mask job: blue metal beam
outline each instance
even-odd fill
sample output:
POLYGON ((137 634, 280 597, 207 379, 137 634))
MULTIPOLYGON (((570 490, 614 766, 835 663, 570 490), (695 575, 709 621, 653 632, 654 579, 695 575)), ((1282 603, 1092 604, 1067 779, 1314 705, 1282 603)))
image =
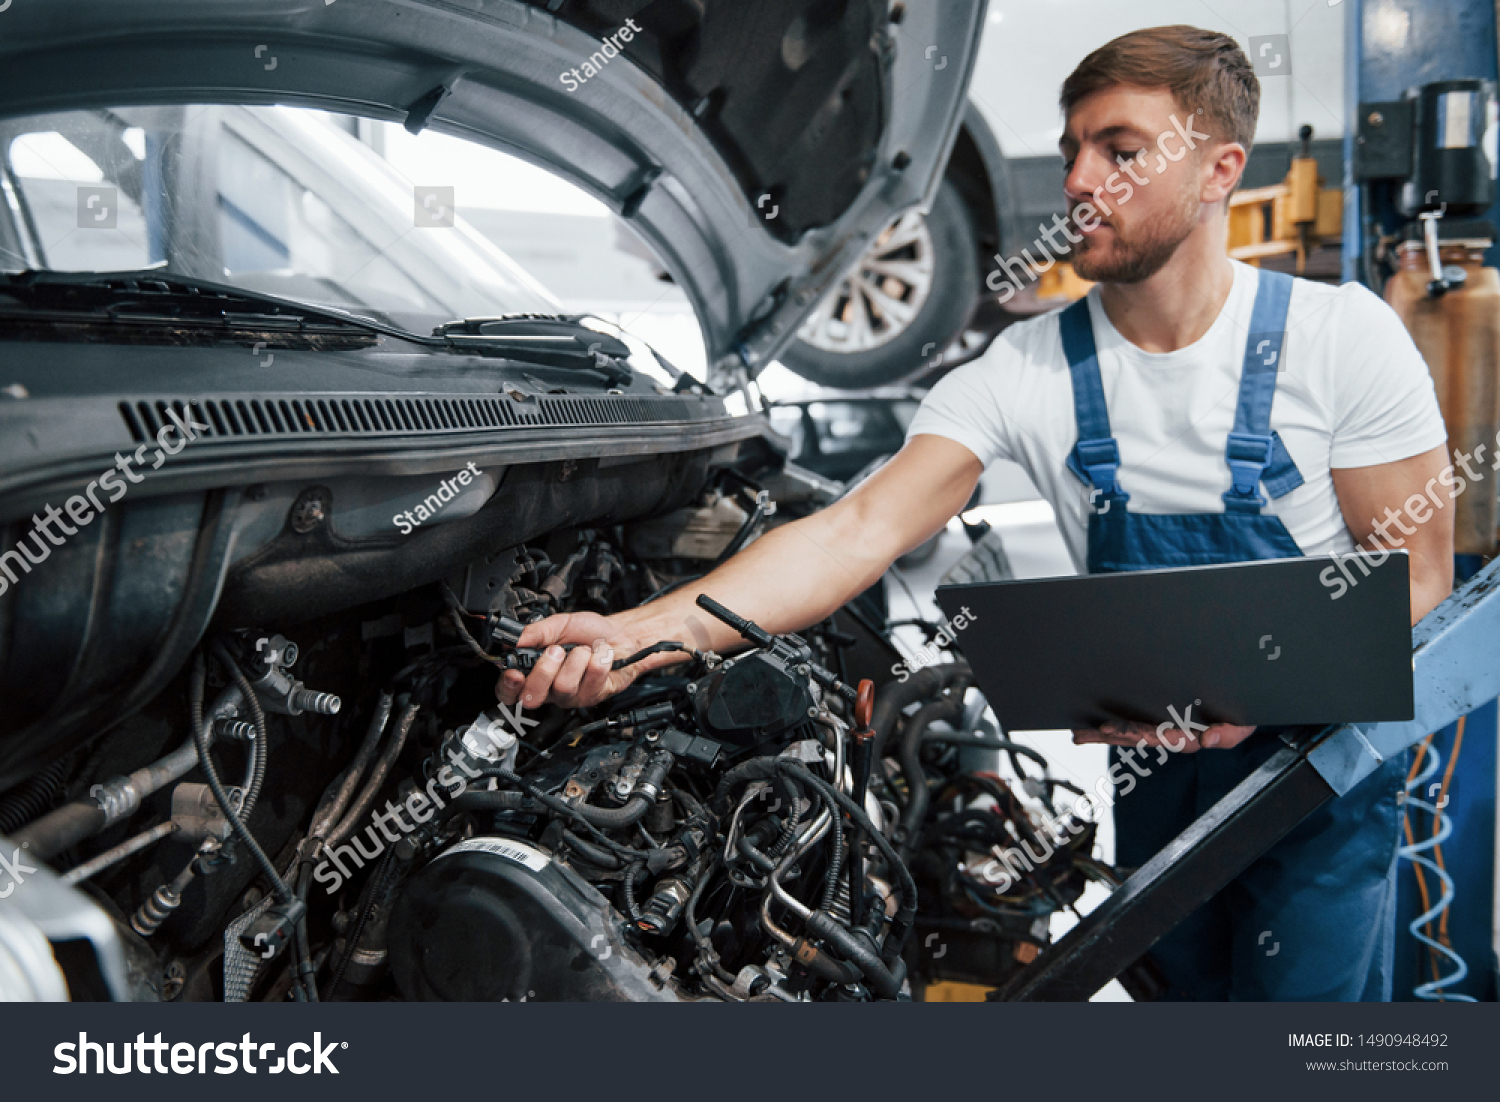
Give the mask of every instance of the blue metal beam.
POLYGON ((1358 132, 1359 104, 1361 95, 1362 57, 1362 16, 1363 0, 1346 0, 1344 34, 1344 122, 1343 175, 1344 205, 1341 256, 1341 283, 1359 281, 1364 246, 1362 223, 1362 195, 1354 179, 1355 140, 1358 132))
POLYGON ((1499 558, 1458 589, 1413 629, 1413 659, 1415 718, 1409 722, 1341 726, 1307 755, 1312 765, 1337 794, 1343 795, 1384 761, 1500 695, 1500 562, 1499 558))

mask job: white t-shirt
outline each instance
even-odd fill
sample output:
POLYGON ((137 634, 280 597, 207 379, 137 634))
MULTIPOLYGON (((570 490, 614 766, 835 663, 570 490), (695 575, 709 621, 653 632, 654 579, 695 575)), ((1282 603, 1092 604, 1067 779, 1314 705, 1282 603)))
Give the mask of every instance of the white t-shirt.
MULTIPOLYGON (((1271 421, 1306 482, 1263 510, 1280 518, 1305 555, 1349 552, 1354 545, 1341 513, 1329 470, 1391 463, 1445 445, 1446 432, 1428 368, 1398 317, 1384 302, 1357 282, 1335 287, 1298 279, 1293 288, 1271 421)), ((1259 272, 1236 261, 1234 286, 1219 317, 1197 343, 1167 354, 1148 353, 1127 341, 1108 320, 1095 287, 1087 296, 1111 427, 1122 454, 1119 479, 1132 513, 1222 513, 1224 492, 1232 485, 1224 448, 1233 423, 1259 272)), ((982 357, 951 372, 932 389, 909 425, 907 437, 930 433, 951 439, 970 449, 986 467, 1002 457, 1021 464, 1052 508, 1078 572, 1085 572, 1090 489, 1064 466, 1078 438, 1071 380, 1061 341, 1058 311, 1009 326, 982 357)))

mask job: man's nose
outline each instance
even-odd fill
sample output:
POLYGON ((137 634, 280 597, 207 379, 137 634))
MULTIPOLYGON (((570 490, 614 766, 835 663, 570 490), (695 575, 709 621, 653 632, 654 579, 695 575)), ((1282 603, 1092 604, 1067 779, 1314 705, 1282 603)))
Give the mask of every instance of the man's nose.
POLYGON ((1094 198, 1102 189, 1109 175, 1116 167, 1107 158, 1092 150, 1085 148, 1078 153, 1064 181, 1065 196, 1070 200, 1081 201, 1094 198))

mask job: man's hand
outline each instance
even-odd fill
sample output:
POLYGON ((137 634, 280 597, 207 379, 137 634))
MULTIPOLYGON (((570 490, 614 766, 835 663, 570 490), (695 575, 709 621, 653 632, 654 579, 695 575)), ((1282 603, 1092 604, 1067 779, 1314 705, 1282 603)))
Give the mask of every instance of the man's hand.
POLYGON ((639 641, 617 617, 605 617, 589 611, 555 615, 526 626, 517 644, 522 647, 545 649, 528 675, 516 670, 503 671, 496 687, 496 696, 509 706, 519 699, 525 708, 535 708, 548 701, 569 708, 589 707, 625 688, 643 673, 685 658, 685 654, 668 652, 652 655, 620 670, 610 669, 617 658, 627 658, 656 640, 639 641), (579 644, 565 651, 562 644, 579 644))
POLYGON ((770 530, 705 577, 642 606, 607 617, 590 613, 560 614, 526 627, 519 645, 548 649, 528 676, 507 670, 496 690, 507 705, 520 698, 525 708, 537 707, 548 700, 566 707, 587 707, 624 688, 642 674, 685 658, 667 651, 615 672, 608 665, 659 641, 677 640, 698 650, 728 654, 746 645, 735 630, 696 608, 696 597, 704 593, 775 635, 798 631, 822 620, 875 583, 898 556, 926 542, 970 500, 983 468, 979 458, 965 446, 939 436, 920 434, 865 481, 827 508, 770 530), (565 643, 580 644, 569 654, 553 648, 565 643))
POLYGON ((1200 732, 1185 731, 1174 724, 1168 723, 1154 727, 1148 724, 1123 721, 1107 721, 1102 727, 1094 729, 1078 729, 1073 731, 1073 740, 1077 745, 1100 743, 1125 747, 1138 746, 1144 741, 1147 746, 1163 746, 1174 752, 1194 753, 1203 748, 1228 749, 1238 745, 1257 729, 1252 726, 1215 724, 1200 732))

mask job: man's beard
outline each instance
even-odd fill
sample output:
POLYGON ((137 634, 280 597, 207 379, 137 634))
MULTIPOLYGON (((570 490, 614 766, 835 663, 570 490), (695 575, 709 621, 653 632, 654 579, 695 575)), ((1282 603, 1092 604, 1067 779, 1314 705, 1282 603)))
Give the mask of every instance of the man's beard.
POLYGON ((1074 248, 1071 260, 1076 274, 1087 281, 1128 284, 1142 282, 1160 270, 1196 226, 1199 204, 1195 194, 1185 191, 1173 210, 1141 228, 1139 238, 1127 238, 1114 223, 1109 224, 1115 239, 1109 257, 1098 255, 1102 251, 1093 247, 1094 239, 1088 238, 1074 248))

